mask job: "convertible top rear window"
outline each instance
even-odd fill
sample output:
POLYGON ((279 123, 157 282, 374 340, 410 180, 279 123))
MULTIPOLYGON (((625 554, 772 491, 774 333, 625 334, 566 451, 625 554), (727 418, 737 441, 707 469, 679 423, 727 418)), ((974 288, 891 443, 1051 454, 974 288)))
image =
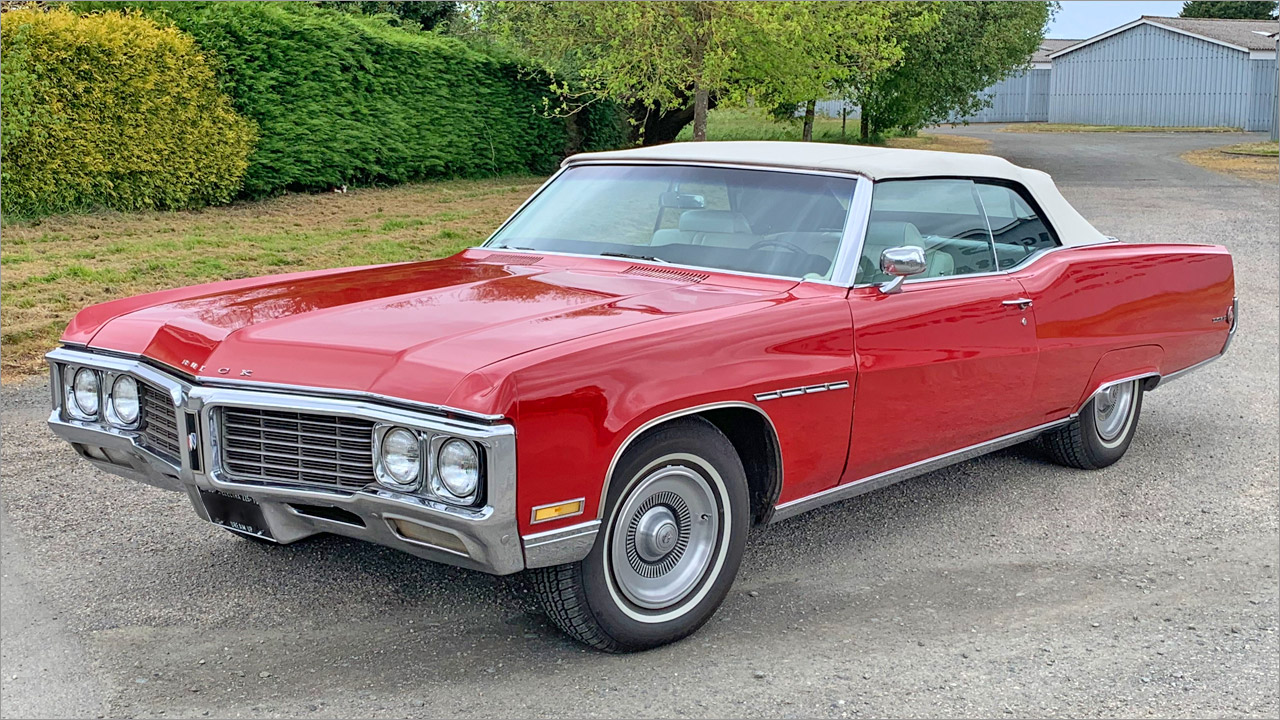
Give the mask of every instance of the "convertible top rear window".
POLYGON ((491 247, 583 254, 628 256, 702 267, 796 278, 829 279, 841 244, 856 181, 850 178, 790 172, 673 165, 589 165, 569 168, 543 190, 485 245, 491 247))

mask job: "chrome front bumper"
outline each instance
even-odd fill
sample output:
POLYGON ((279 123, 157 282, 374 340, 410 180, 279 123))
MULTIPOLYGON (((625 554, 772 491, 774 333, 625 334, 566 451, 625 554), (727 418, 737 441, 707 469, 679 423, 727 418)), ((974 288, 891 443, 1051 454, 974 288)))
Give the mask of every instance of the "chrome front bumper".
MULTIPOLYGON (((55 406, 49 420, 49 428, 99 469, 158 487, 186 493, 200 518, 210 520, 201 491, 248 499, 261 508, 263 520, 274 541, 286 544, 319 533, 333 533, 385 545, 430 560, 496 574, 514 573, 527 567, 516 517, 515 434, 511 424, 472 421, 385 403, 368 397, 319 397, 314 394, 201 385, 158 370, 139 359, 105 355, 63 348, 47 355, 52 366, 67 363, 133 375, 170 393, 181 424, 194 428, 177 463, 140 445, 137 433, 113 429, 101 423, 72 420, 61 412, 60 372, 53 372, 52 385, 55 406), (483 447, 487 461, 485 504, 481 507, 458 507, 426 497, 397 492, 374 485, 357 490, 297 485, 238 482, 221 470, 213 410, 221 406, 268 408, 300 412, 330 413, 405 424, 463 437, 483 447)), ((537 547, 535 555, 544 557, 565 547, 537 547)), ((581 540, 566 539, 566 544, 581 545, 581 540)))

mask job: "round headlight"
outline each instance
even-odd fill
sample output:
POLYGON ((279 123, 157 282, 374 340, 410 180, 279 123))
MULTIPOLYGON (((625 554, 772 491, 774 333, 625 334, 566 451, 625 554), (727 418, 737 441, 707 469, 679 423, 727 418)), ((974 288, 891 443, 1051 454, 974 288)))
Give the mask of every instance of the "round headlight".
POLYGON ((387 484, 402 490, 416 488, 420 473, 421 463, 420 444, 416 434, 406 428, 393 428, 383 435, 381 445, 381 465, 386 476, 387 484))
POLYGON ((97 415, 99 408, 99 376, 97 372, 88 368, 80 368, 74 376, 72 397, 78 410, 86 416, 93 417, 97 415))
POLYGON ((479 481, 479 458, 475 449, 467 442, 457 439, 451 439, 440 447, 437 457, 437 471, 441 484, 448 493, 459 499, 466 499, 475 494, 479 481))
POLYGON ((138 421, 140 413, 139 390, 137 383, 132 377, 123 375, 114 380, 111 392, 110 404, 112 419, 123 425, 132 425, 138 421))

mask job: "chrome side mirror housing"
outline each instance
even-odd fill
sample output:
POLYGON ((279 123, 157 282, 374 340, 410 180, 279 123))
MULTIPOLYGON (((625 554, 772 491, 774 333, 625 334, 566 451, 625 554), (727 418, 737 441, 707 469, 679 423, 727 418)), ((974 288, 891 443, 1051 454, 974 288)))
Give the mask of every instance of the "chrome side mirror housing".
POLYGON ((910 245, 885 249, 882 253, 880 259, 880 269, 886 274, 893 276, 892 280, 878 285, 879 290, 885 294, 892 294, 900 291, 901 286, 907 277, 925 272, 928 266, 924 249, 910 245))

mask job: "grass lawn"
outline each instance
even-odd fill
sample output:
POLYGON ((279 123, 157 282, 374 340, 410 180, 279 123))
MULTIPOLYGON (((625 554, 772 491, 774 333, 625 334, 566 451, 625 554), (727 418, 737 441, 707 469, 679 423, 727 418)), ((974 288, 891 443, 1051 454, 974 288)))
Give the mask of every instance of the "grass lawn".
POLYGON ((1280 158, 1280 142, 1272 141, 1262 141, 1264 142, 1247 143, 1243 143, 1220 148, 1221 152, 1230 154, 1265 157, 1280 158))
MULTIPOLYGON (((151 291, 218 280, 303 270, 443 257, 484 240, 544 179, 537 176, 436 182, 377 189, 356 189, 344 194, 295 195, 186 212, 103 213, 3 222, 0 250, 0 378, 11 380, 46 370, 42 355, 54 346, 72 316, 87 305, 151 291)), ((740 111, 714 111, 709 126, 713 138, 799 140, 800 124, 778 123, 740 111)), ((977 152, 985 150, 985 141, 960 136, 925 136, 890 139, 891 146, 977 152)), ((821 140, 839 139, 839 120, 823 119, 819 122, 816 135, 821 140)))
POLYGON ((1182 155, 1182 159, 1190 163, 1213 171, 1231 175, 1253 181, 1275 185, 1280 181, 1280 145, 1276 142, 1259 142, 1232 145, 1187 152, 1182 155))
POLYGON ((999 131, 1006 132, 1036 133, 1041 132, 1075 133, 1094 132, 1185 132, 1218 133, 1241 132, 1241 128, 1221 127, 1173 127, 1093 125, 1032 122, 1034 123, 1011 123, 999 131))
MULTIPOLYGON (((778 122, 759 110, 726 108, 711 110, 708 116, 707 139, 711 141, 756 140, 801 141, 802 124, 799 118, 792 122, 778 122)), ((888 147, 974 153, 985 153, 989 143, 979 138, 921 133, 914 137, 901 136, 887 138, 884 144, 888 147)), ((841 119, 817 116, 814 124, 813 139, 818 142, 857 144, 859 126, 858 117, 850 117, 843 135, 841 119)), ((685 126, 676 141, 687 141, 692 139, 692 126, 685 126)))
POLYGON ((3 223, 0 254, 0 377, 9 380, 44 371, 43 353, 52 348, 71 317, 87 305, 141 293, 217 280, 312 269, 442 257, 484 240, 544 179, 537 176, 415 184, 383 189, 356 189, 344 194, 290 195, 270 200, 185 212, 105 213, 3 223))

